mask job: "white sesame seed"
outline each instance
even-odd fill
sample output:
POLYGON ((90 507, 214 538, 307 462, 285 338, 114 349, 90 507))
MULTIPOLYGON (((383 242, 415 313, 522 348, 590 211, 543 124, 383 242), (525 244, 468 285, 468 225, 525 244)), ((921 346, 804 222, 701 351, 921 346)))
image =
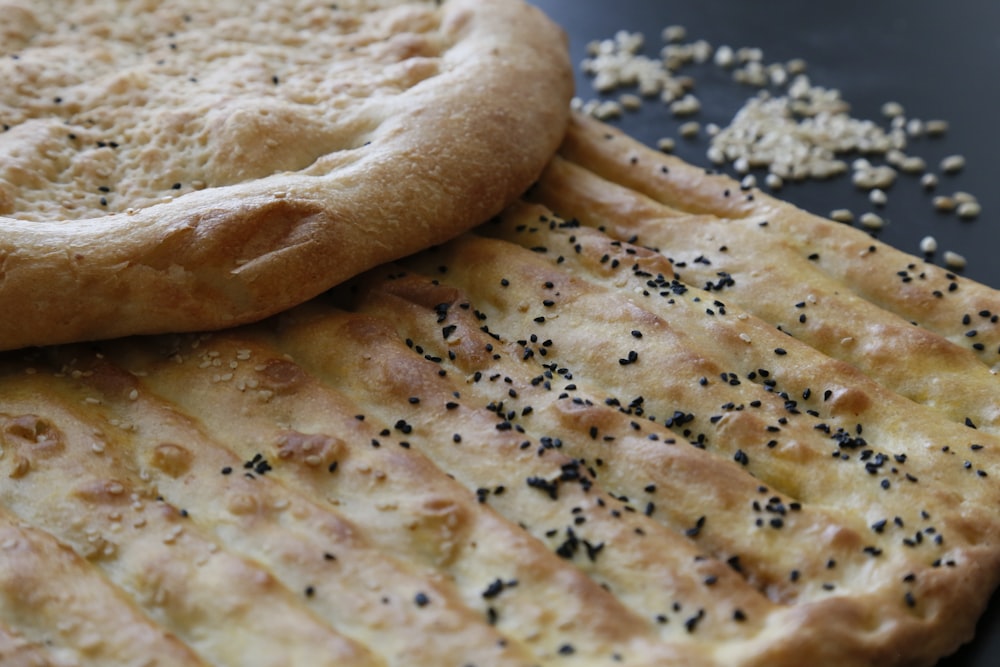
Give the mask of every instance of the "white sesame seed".
POLYGON ((640 96, 630 93, 626 93, 619 96, 619 103, 623 109, 633 111, 638 109, 641 107, 642 103, 640 96))
POLYGON ((734 70, 733 75, 734 80, 741 83, 758 87, 765 87, 769 82, 769 77, 766 70, 760 62, 756 61, 749 61, 740 69, 734 70))
POLYGON ((918 156, 905 156, 900 162, 899 167, 904 173, 914 174, 924 172, 926 168, 926 163, 924 159, 918 156))
POLYGON ((878 230, 884 227, 886 221, 880 216, 871 212, 866 212, 860 216, 859 221, 862 226, 871 230, 878 230))
POLYGON ((847 168, 844 162, 837 160, 816 160, 807 166, 808 174, 812 178, 823 179, 832 177, 844 172, 847 168))
POLYGON ((938 244, 936 240, 933 236, 925 236, 920 243, 920 249, 923 254, 932 254, 936 252, 938 247, 938 244))
POLYGON ((778 64, 773 64, 768 66, 767 70, 771 85, 773 86, 780 87, 786 85, 788 80, 788 73, 782 65, 778 64))
POLYGON ((956 211, 958 216, 964 219, 971 219, 977 217, 981 211, 980 203, 972 201, 974 202, 963 202, 959 204, 956 211))
POLYGON ((960 155, 949 155, 942 159, 940 165, 941 172, 950 173, 955 173, 963 169, 965 165, 965 158, 960 155))
POLYGON ((919 137, 923 135, 924 131, 924 126, 923 121, 915 118, 909 120, 906 125, 906 131, 909 136, 914 137, 919 137))
POLYGON ((699 100, 694 96, 690 94, 686 94, 680 99, 670 104, 670 109, 673 114, 679 116, 684 116, 691 115, 698 112, 701 107, 699 100))
POLYGON ((936 120, 928 120, 924 125, 924 130, 928 136, 939 136, 944 134, 949 130, 949 125, 947 121, 934 119, 936 120))
POLYGON ((735 64, 736 60, 735 54, 732 48, 727 45, 721 45, 715 51, 714 62, 717 66, 729 68, 735 64))
POLYGON ((775 173, 768 173, 765 178, 765 182, 768 187, 773 190, 780 190, 783 186, 783 179, 775 173))
POLYGON ((605 100, 596 105, 592 113, 594 117, 601 120, 605 120, 621 116, 623 111, 622 105, 613 100, 605 100))
POLYGON ((881 165, 865 169, 856 170, 852 176, 852 182, 858 187, 864 189, 870 189, 875 188, 884 189, 890 186, 895 181, 896 171, 892 167, 881 165))
POLYGON ((676 145, 676 141, 672 138, 664 137, 657 140, 656 145, 658 150, 667 153, 673 152, 676 145))
POLYGON ((677 143, 673 138, 669 137, 662 137, 656 140, 656 148, 666 153, 672 153, 677 143))
POLYGON ((934 197, 932 201, 933 206, 939 211, 951 211, 955 209, 956 205, 956 201, 951 197, 943 195, 939 195, 934 197))
POLYGON ((686 37, 687 32, 685 27, 680 25, 671 25, 665 27, 662 32, 662 41, 670 43, 675 43, 683 41, 686 37))
POLYGON ((869 191, 869 199, 872 204, 876 206, 885 206, 887 202, 887 196, 885 192, 880 189, 876 188, 869 191))
POLYGON ((849 224, 854 222, 854 215, 850 210, 843 208, 839 209, 836 209, 830 212, 829 217, 835 221, 849 224))
POLYGON ((680 135, 685 138, 695 138, 699 133, 701 128, 699 123, 696 121, 691 121, 684 123, 680 126, 679 131, 680 135))
POLYGON ((978 202, 977 198, 972 194, 968 192, 964 191, 955 191, 952 196, 956 203, 960 204, 965 203, 978 202))
POLYGON ((786 64, 785 68, 789 74, 796 75, 804 73, 807 68, 806 60, 799 58, 789 60, 786 64))
POLYGON ((960 269, 966 267, 966 259, 961 255, 955 252, 949 250, 944 252, 943 259, 945 264, 949 267, 955 269, 960 269))
POLYGON ((921 186, 925 189, 929 190, 935 188, 938 184, 938 179, 936 174, 928 172, 921 176, 921 186))
POLYGON ((904 112, 902 105, 894 101, 890 101, 883 104, 881 108, 881 111, 884 116, 892 118, 901 116, 904 112))

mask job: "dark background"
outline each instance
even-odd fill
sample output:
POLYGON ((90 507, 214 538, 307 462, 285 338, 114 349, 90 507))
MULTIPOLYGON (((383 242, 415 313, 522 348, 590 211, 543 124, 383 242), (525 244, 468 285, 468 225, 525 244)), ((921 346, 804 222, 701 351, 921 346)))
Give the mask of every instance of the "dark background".
MULTIPOLYGON (((612 37, 618 29, 642 32, 646 39, 645 55, 656 56, 664 43, 659 35, 664 26, 678 24, 687 27, 686 43, 702 38, 714 46, 760 47, 766 63, 804 58, 812 85, 838 89, 855 118, 872 120, 889 127, 880 110, 884 101, 900 102, 909 118, 948 120, 951 128, 942 139, 912 139, 906 152, 926 158, 929 170, 936 171, 940 157, 955 153, 965 155, 966 168, 954 176, 942 176, 936 192, 923 191, 916 176, 901 174, 888 192, 888 205, 877 210, 851 182, 849 174, 827 181, 788 183, 777 195, 822 216, 837 208, 848 208, 856 214, 873 210, 889 221, 879 238, 913 254, 920 255, 919 241, 929 234, 939 240, 938 263, 945 249, 960 253, 969 261, 964 275, 1000 289, 1000 49, 1000 3, 991 0, 925 1, 885 1, 709 0, 531 0, 567 30, 577 77, 577 95, 585 100, 599 97, 579 68, 588 41, 612 37), (934 194, 951 194, 960 189, 977 196, 984 210, 977 220, 967 221, 934 210, 930 200, 934 194)), ((661 101, 647 99, 639 112, 628 112, 620 119, 609 121, 650 144, 664 135, 677 138, 676 154, 692 163, 712 167, 705 156, 709 141, 704 133, 695 141, 681 139, 676 128, 687 119, 727 126, 738 109, 759 89, 733 82, 731 73, 709 63, 682 70, 696 79, 694 93, 702 103, 702 111, 691 118, 675 118, 661 101)), ((758 181, 763 187, 763 171, 757 171, 758 181)))
MULTIPOLYGON (((1000 64, 1000 3, 992 0, 960 0, 948 2, 885 0, 856 1, 760 0, 531 0, 566 30, 577 75, 577 93, 583 100, 599 97, 579 68, 588 41, 611 38, 620 29, 645 34, 645 56, 656 56, 663 45, 661 29, 669 25, 684 25, 688 43, 701 38, 715 46, 762 48, 764 64, 804 58, 812 85, 838 89, 851 107, 851 116, 889 126, 880 109, 885 101, 902 103, 908 118, 948 120, 951 128, 942 139, 911 139, 906 152, 926 158, 929 170, 936 171, 941 156, 961 153, 966 159, 966 169, 952 177, 941 174, 937 195, 962 190, 975 194, 983 208, 979 218, 967 221, 934 210, 929 193, 920 188, 918 177, 901 174, 888 193, 888 204, 880 210, 872 206, 865 193, 852 186, 849 173, 831 180, 788 184, 776 195, 822 216, 837 208, 848 208, 857 215, 874 210, 890 222, 878 237, 913 255, 920 255, 919 242, 927 234, 936 237, 940 250, 931 260, 941 263, 944 250, 956 251, 967 259, 966 276, 1000 289, 1000 64)), ((758 89, 733 83, 730 73, 710 63, 682 70, 696 80, 694 93, 702 103, 701 112, 690 118, 675 118, 661 101, 646 100, 641 109, 610 122, 651 145, 662 136, 676 138, 675 154, 695 164, 711 167, 705 155, 709 142, 704 132, 694 141, 679 138, 678 127, 687 119, 727 126, 733 115, 758 89)), ((940 663, 941 667, 1000 667, 1000 595, 994 595, 994 602, 981 622, 974 642, 940 663)), ((755 172, 762 186, 764 172, 755 172)))

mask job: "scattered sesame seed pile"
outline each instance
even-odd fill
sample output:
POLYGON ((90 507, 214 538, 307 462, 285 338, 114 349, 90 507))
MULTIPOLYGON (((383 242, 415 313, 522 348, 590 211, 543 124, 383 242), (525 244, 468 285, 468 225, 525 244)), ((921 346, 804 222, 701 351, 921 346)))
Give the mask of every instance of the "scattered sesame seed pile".
MULTIPOLYGON (((953 154, 942 158, 935 171, 922 157, 911 152, 913 138, 943 136, 949 128, 946 120, 908 117, 902 104, 888 100, 880 109, 887 125, 850 116, 850 106, 837 91, 812 83, 804 59, 765 63, 762 48, 715 46, 704 40, 688 41, 686 28, 675 25, 664 28, 660 34, 664 45, 656 58, 642 54, 646 38, 639 32, 618 31, 612 38, 590 42, 580 69, 591 78, 599 99, 575 99, 573 108, 606 121, 639 108, 644 100, 658 99, 678 118, 694 117, 702 108, 695 92, 695 80, 683 72, 688 65, 710 63, 731 73, 733 82, 758 89, 735 114, 725 128, 688 119, 677 128, 681 137, 694 138, 704 130, 711 140, 705 157, 716 166, 726 165, 742 176, 744 185, 755 185, 760 171, 768 188, 775 192, 789 180, 826 179, 849 172, 854 186, 867 191, 872 207, 883 208, 888 200, 887 190, 901 173, 916 176, 928 192, 939 187, 939 173, 954 174, 966 167, 963 155, 953 154), (636 90, 612 96, 622 88, 636 90)), ((975 195, 962 191, 934 196, 931 204, 939 212, 952 212, 962 220, 978 218, 982 208, 975 195)), ((830 212, 831 218, 877 233, 887 222, 873 210, 857 216, 845 208, 830 212)), ((959 270, 965 267, 965 258, 948 250, 941 256, 946 266, 959 270)), ((928 257, 938 250, 937 240, 929 236, 921 241, 920 251, 928 257)), ((661 150, 672 151, 676 140, 666 136, 656 143, 661 150)))

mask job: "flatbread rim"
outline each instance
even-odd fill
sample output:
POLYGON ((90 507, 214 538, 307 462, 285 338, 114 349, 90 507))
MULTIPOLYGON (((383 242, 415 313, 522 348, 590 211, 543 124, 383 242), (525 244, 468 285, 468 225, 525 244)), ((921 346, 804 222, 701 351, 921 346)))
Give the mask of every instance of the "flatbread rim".
POLYGON ((367 269, 442 242, 496 214, 531 185, 560 142, 567 122, 573 85, 565 34, 536 8, 516 0, 452 0, 442 5, 442 27, 455 41, 443 54, 442 72, 397 96, 368 144, 338 155, 326 173, 282 173, 240 184, 188 193, 162 204, 94 219, 57 222, 28 222, 0 217, 0 307, 10 315, 0 326, 0 349, 119 337, 124 335, 218 329, 254 321, 296 305, 367 269))

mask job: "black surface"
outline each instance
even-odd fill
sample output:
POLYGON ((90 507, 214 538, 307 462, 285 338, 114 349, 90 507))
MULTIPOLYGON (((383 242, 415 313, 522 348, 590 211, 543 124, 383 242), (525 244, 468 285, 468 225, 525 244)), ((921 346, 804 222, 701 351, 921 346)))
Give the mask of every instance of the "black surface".
MULTIPOLYGON (((915 256, 925 235, 936 237, 940 250, 932 260, 940 262, 944 250, 956 251, 969 261, 963 275, 1000 289, 1000 171, 997 166, 1000 153, 1000 3, 988 0, 932 1, 869 1, 811 2, 799 0, 708 0, 682 2, 667 0, 531 0, 566 29, 577 74, 577 95, 584 99, 599 97, 579 68, 588 41, 610 38, 621 29, 645 34, 645 55, 655 56, 663 45, 661 29, 669 25, 684 25, 688 42, 702 38, 714 46, 760 47, 766 63, 804 58, 812 84, 839 90, 856 118, 870 119, 888 127, 879 109, 888 100, 902 104, 910 118, 948 120, 951 129, 943 138, 912 140, 907 153, 923 156, 933 172, 942 156, 964 154, 967 167, 954 177, 941 175, 937 195, 963 190, 977 196, 983 213, 973 222, 935 211, 916 177, 901 174, 889 192, 888 206, 876 210, 846 175, 829 181, 788 184, 776 195, 823 216, 836 208, 850 208, 856 215, 872 209, 890 222, 878 237, 915 256)), ((677 129, 685 119, 727 126, 736 110, 758 89, 733 83, 730 74, 710 63, 684 69, 696 81, 694 93, 702 102, 702 111, 692 118, 676 119, 660 101, 646 101, 641 109, 610 122, 649 144, 664 136, 677 138, 676 154, 690 162, 708 167, 706 135, 692 142, 679 137, 677 129)), ((940 667, 1000 667, 1000 595, 994 595, 993 603, 981 621, 974 641, 940 663, 940 667)))
MULTIPOLYGON (((646 55, 655 56, 663 44, 659 35, 663 27, 676 23, 687 27, 687 40, 704 39, 713 45, 754 46, 764 50, 764 62, 783 62, 793 58, 805 58, 812 84, 837 89, 852 108, 852 116, 888 125, 879 108, 890 99, 903 105, 909 118, 948 120, 951 128, 942 139, 913 139, 907 152, 924 157, 933 171, 944 154, 964 154, 968 166, 956 176, 942 176, 936 193, 924 192, 916 177, 901 174, 889 192, 889 204, 876 210, 846 175, 829 181, 788 184, 778 195, 823 216, 835 208, 849 208, 857 214, 873 209, 890 222, 879 237, 907 252, 919 254, 919 240, 930 234, 939 241, 938 259, 948 248, 965 256, 969 263, 964 275, 1000 289, 1000 228, 997 221, 1000 213, 1000 113, 1000 3, 983 0, 951 2, 831 2, 711 0, 680 2, 664 0, 535 0, 569 34, 572 58, 577 67, 577 94, 584 99, 598 97, 578 66, 589 40, 610 38, 619 29, 645 33, 646 55), (981 203, 984 211, 974 222, 935 212, 930 202, 933 194, 949 194, 959 189, 973 193, 981 203)), ((730 74, 711 63, 683 70, 697 80, 694 92, 702 102, 702 111, 692 119, 726 126, 736 111, 758 89, 733 83, 730 74)), ((640 111, 611 122, 650 144, 663 136, 677 137, 680 123, 661 102, 647 100, 640 111)), ((676 154, 693 163, 708 166, 706 135, 695 141, 677 140, 676 154)))

